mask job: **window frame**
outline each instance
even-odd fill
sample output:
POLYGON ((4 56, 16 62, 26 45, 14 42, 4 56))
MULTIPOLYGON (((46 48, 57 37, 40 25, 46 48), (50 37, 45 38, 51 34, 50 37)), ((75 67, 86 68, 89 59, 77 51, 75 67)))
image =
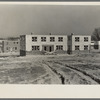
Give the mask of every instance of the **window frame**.
POLYGON ((75 42, 79 42, 80 41, 80 37, 75 37, 75 42), (78 38, 78 39, 77 40, 77 38, 78 38))
POLYGON ((84 50, 88 50, 89 45, 88 47, 88 45, 84 45, 84 50), (87 47, 86 48, 86 46, 87 46, 87 47))
POLYGON ((84 42, 88 42, 89 40, 89 38, 88 37, 84 37, 84 42))
POLYGON ((41 42, 46 42, 46 37, 41 37, 41 42))
POLYGON ((37 42, 37 37, 32 37, 32 42, 37 42))
POLYGON ((50 37, 50 42, 55 42, 55 37, 50 37))
POLYGON ((56 45, 56 50, 63 50, 63 45, 56 45))
POLYGON ((80 50, 80 46, 79 45, 75 45, 75 50, 80 50), (79 49, 76 49, 77 48, 79 49))
POLYGON ((32 46, 32 51, 39 51, 40 50, 40 46, 32 46))
POLYGON ((63 42, 63 37, 58 37, 58 42, 63 42))

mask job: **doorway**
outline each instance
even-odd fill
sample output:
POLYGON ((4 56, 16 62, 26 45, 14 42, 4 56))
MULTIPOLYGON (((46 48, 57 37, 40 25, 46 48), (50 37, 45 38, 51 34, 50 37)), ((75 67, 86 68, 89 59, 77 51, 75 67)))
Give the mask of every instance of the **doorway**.
POLYGON ((42 48, 43 51, 51 52, 54 51, 54 46, 52 45, 43 45, 42 48))

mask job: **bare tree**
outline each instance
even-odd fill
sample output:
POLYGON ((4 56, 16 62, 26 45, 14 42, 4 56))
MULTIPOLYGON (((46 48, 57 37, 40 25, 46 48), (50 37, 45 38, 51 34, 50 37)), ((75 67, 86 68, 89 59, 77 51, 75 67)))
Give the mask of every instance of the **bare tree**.
POLYGON ((92 40, 96 41, 100 41, 100 28, 96 28, 93 33, 91 37, 92 40))

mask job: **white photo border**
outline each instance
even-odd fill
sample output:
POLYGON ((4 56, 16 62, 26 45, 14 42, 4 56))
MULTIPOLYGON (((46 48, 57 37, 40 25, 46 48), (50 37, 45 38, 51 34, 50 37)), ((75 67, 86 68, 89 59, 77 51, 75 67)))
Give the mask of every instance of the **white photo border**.
MULTIPOLYGON (((31 85, 33 84, 29 85, 21 85, 3 84, 1 85, 0 83, 0 98, 27 98, 25 99, 30 98, 89 98, 87 99, 92 98, 100 98, 100 85, 31 85)), ((12 4, 21 5, 78 5, 76 6, 80 5, 82 6, 84 5, 93 6, 100 5, 100 2, 17 2, 13 1, 15 2, 0 2, 0 5, 7 5, 9 4, 14 5, 12 4)))

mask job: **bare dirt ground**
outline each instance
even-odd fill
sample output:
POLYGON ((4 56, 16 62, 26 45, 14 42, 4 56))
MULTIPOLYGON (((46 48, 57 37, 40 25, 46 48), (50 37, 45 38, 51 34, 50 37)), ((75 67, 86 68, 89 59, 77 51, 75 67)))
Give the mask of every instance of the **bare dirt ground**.
POLYGON ((66 54, 58 55, 28 55, 24 57, 8 56, 10 57, 0 57, 0 84, 100 84, 100 53, 85 53, 83 54, 74 54, 70 55, 66 54))

